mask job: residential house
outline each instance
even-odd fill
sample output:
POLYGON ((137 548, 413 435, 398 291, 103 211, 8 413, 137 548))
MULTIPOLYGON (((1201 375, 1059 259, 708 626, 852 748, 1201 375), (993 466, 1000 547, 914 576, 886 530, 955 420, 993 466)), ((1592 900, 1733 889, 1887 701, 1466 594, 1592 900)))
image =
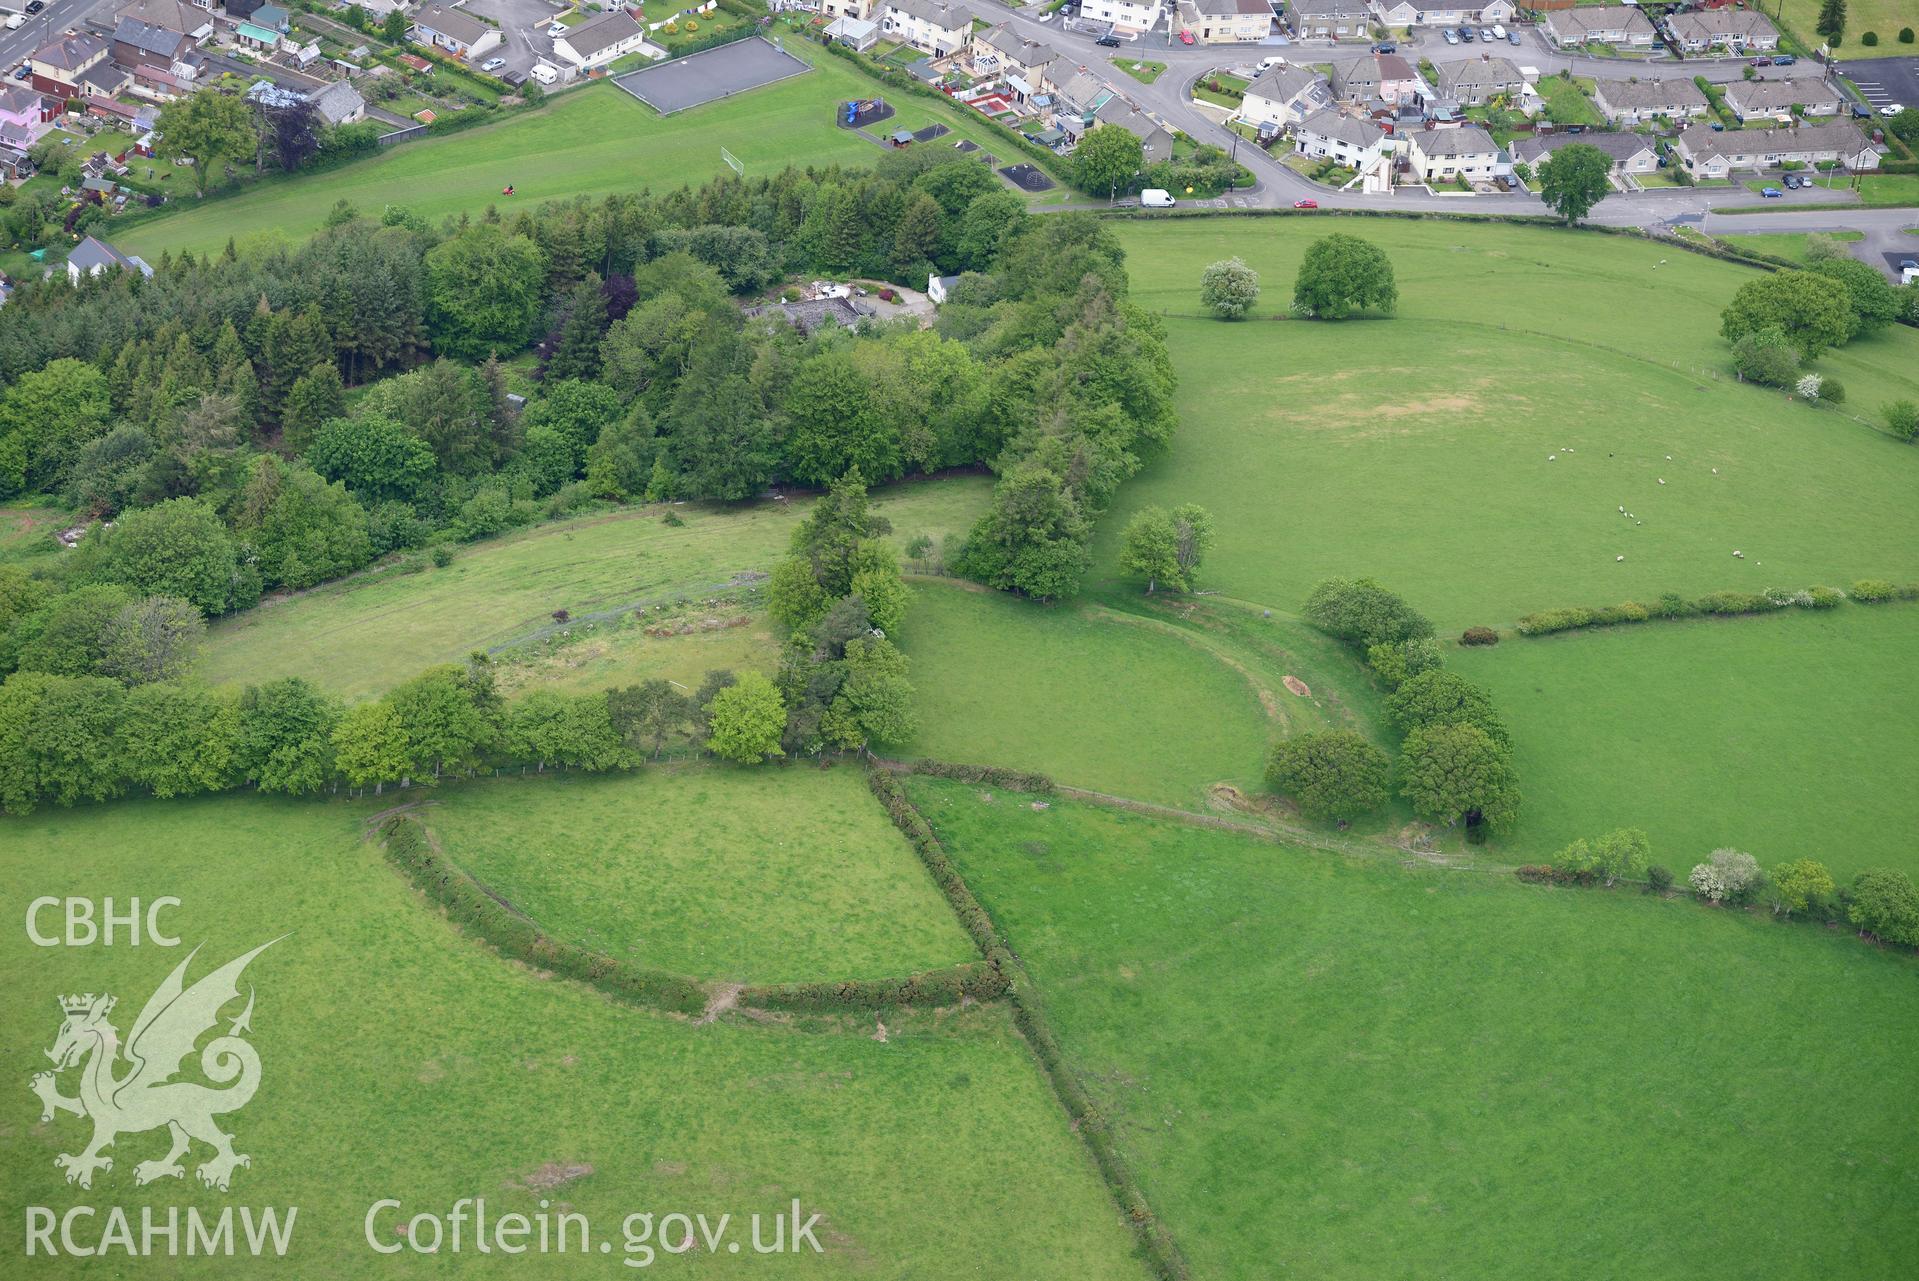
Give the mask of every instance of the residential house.
POLYGON ((928 275, 927 295, 930 301, 937 305, 946 304, 952 290, 960 279, 960 275, 928 275))
POLYGON ((84 277, 97 276, 105 272, 116 269, 135 271, 148 278, 153 275, 153 269, 139 257, 126 255, 107 242, 92 236, 87 236, 69 253, 66 263, 70 284, 78 285, 84 277))
POLYGON ((36 169, 26 151, 7 145, 0 145, 0 180, 15 181, 23 181, 34 176, 36 169))
POLYGON ((1294 131, 1295 150, 1307 156, 1328 158, 1357 171, 1365 171, 1380 160, 1386 135, 1384 129, 1369 118, 1349 114, 1336 109, 1325 109, 1315 113, 1300 123, 1294 131))
POLYGON ((68 34, 37 49, 28 57, 29 85, 39 92, 63 99, 75 99, 83 96, 82 79, 86 73, 107 60, 110 50, 109 42, 88 34, 68 34))
MULTIPOLYGON (((259 9, 275 7, 268 4, 266 0, 224 0, 222 7, 229 19, 238 22, 250 21, 259 9)), ((371 11, 373 6, 365 6, 371 11)))
POLYGON ((289 34, 291 29, 290 15, 287 9, 278 4, 263 3, 254 7, 247 20, 254 25, 278 32, 283 36, 289 34))
POLYGON ((1151 165, 1172 159, 1173 139, 1170 131, 1124 98, 1115 95, 1102 104, 1088 124, 1099 126, 1111 125, 1125 129, 1139 138, 1142 145, 1142 165, 1151 165))
POLYGON ((947 56, 964 49, 970 42, 973 14, 966 6, 944 0, 886 0, 881 19, 881 30, 935 58, 947 56))
POLYGON ((1629 126, 1646 124, 1662 117, 1677 122, 1708 115, 1710 107, 1705 95, 1689 77, 1669 79, 1596 80, 1593 98, 1596 106, 1607 119, 1616 124, 1629 126))
POLYGON ((0 144, 23 150, 37 140, 44 131, 45 124, 52 119, 56 108, 35 89, 15 82, 0 83, 0 144))
POLYGON ((1589 131, 1577 134, 1567 133, 1521 135, 1513 139, 1511 149, 1513 161, 1535 167, 1561 148, 1573 144, 1592 145, 1609 156, 1615 173, 1641 174, 1654 172, 1658 167, 1658 158, 1654 139, 1635 132, 1589 131))
POLYGON ((426 4, 415 12, 408 38, 419 44, 440 49, 456 57, 470 60, 484 54, 499 44, 502 38, 498 29, 456 9, 438 4, 426 4))
POLYGON ((120 19, 113 33, 110 49, 112 60, 159 91, 157 96, 174 97, 190 90, 201 65, 195 42, 188 35, 128 17, 120 19))
POLYGON ((1512 0, 1486 0, 1482 3, 1465 3, 1455 0, 1440 7, 1433 7, 1410 0, 1370 0, 1371 11, 1381 25, 1394 28, 1412 28, 1422 26, 1451 27, 1466 24, 1477 27, 1512 22, 1516 10, 1512 0))
POLYGON ((1272 68, 1255 78, 1245 89, 1240 109, 1241 118, 1256 125, 1269 125, 1278 130, 1298 123, 1306 117, 1331 105, 1334 96, 1326 81, 1304 67, 1281 65, 1272 68))
POLYGON ((1058 56, 1050 46, 1020 36, 1007 22, 973 34, 969 56, 976 73, 1006 79, 1018 79, 1028 86, 1027 92, 1035 91, 1042 83, 1046 69, 1058 56))
POLYGON ((1556 47, 1569 48, 1591 43, 1603 43, 1617 48, 1634 49, 1651 49, 1657 38, 1652 23, 1638 7, 1627 5, 1597 5, 1576 7, 1545 12, 1540 27, 1556 47))
POLYGON ((744 309, 744 315, 749 319, 764 318, 789 324, 806 336, 826 325, 835 324, 845 329, 854 329, 871 315, 870 309, 845 297, 834 296, 789 302, 774 302, 744 309))
POLYGON ((877 0, 819 0, 819 12, 824 19, 850 18, 862 21, 874 21, 878 5, 877 0))
POLYGON ((1448 181, 1462 177, 1469 182, 1490 182, 1500 161, 1500 149, 1487 132, 1476 126, 1421 129, 1406 136, 1403 151, 1410 171, 1417 180, 1429 184, 1448 181))
POLYGON ((331 82, 307 95, 307 99, 329 126, 336 126, 358 122, 365 118, 366 101, 354 85, 345 80, 331 82))
POLYGON ((1077 135, 1107 101, 1117 96, 1117 91, 1102 78, 1082 66, 1062 78, 1056 74, 1054 98, 1055 116, 1060 126, 1077 135))
POLYGON ((1080 14, 1085 21, 1111 23, 1115 34, 1123 36, 1135 36, 1161 24, 1166 12, 1164 0, 1082 0, 1080 14))
POLYGON ((1829 116, 1838 114, 1844 101, 1839 91, 1818 75, 1786 78, 1761 78, 1748 81, 1734 81, 1724 87, 1725 104, 1741 122, 1751 119, 1786 115, 1795 107, 1802 107, 1802 114, 1809 116, 1829 116))
POLYGON ((1365 103, 1378 101, 1395 106, 1412 99, 1424 86, 1411 62, 1397 54, 1367 54, 1333 63, 1331 87, 1336 97, 1343 101, 1365 103))
POLYGON ((1769 19, 1757 11, 1727 7, 1671 14, 1666 21, 1667 31, 1683 52, 1690 54, 1711 52, 1719 54, 1737 54, 1774 51, 1778 44, 1778 32, 1769 19))
POLYGON ((1373 17, 1364 0, 1289 0, 1288 9, 1294 37, 1339 40, 1368 40, 1373 17))
POLYGON ((244 20, 236 26, 234 33, 235 42, 247 48, 259 50, 270 54, 278 50, 286 39, 283 33, 273 28, 260 26, 244 20))
POLYGON ((580 24, 554 40, 554 52, 580 70, 603 66, 641 48, 645 41, 646 29, 626 8, 609 11, 580 24))
POLYGON ((877 23, 850 15, 845 15, 833 19, 823 31, 826 38, 860 51, 869 50, 878 40, 879 28, 877 23))
POLYGON ((203 41, 212 35, 214 28, 213 16, 208 8, 178 0, 131 0, 113 11, 114 22, 130 19, 184 35, 196 43, 203 41))
POLYGON ((1499 97, 1516 98, 1527 82, 1517 66, 1507 58, 1483 56, 1479 59, 1441 64, 1438 68, 1439 94, 1464 106, 1479 106, 1499 97))
POLYGON ((1849 169, 1870 170, 1879 166, 1881 151, 1858 126, 1849 121, 1833 121, 1794 128, 1772 129, 1714 130, 1699 124, 1683 130, 1673 145, 1681 163, 1694 178, 1726 178, 1736 171, 1758 172, 1793 162, 1808 165, 1835 162, 1849 169))
POLYGON ((1257 43, 1267 39, 1273 25, 1273 10, 1269 0, 1178 0, 1179 19, 1184 28, 1204 44, 1257 43))

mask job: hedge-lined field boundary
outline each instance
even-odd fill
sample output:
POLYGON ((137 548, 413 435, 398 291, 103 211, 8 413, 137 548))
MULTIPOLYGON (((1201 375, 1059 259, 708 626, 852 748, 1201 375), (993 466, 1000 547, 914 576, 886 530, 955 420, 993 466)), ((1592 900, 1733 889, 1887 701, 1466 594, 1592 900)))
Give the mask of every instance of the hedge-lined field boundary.
MULTIPOLYGON (((421 822, 408 813, 388 817, 379 830, 388 861, 453 920, 508 957, 585 983, 628 1003, 673 1014, 697 1015, 707 1007, 716 986, 684 975, 651 969, 549 936, 539 925, 434 846, 421 822)), ((737 1005, 764 1010, 819 1013, 912 1006, 952 1006, 967 1000, 987 1002, 1005 995, 1008 983, 1001 969, 987 960, 977 960, 897 978, 749 985, 738 990, 737 1005)))
POLYGON ((1860 579, 1844 590, 1823 586, 1794 589, 1769 588, 1759 592, 1720 590, 1689 599, 1668 592, 1651 603, 1627 601, 1612 605, 1564 607, 1532 612, 1517 620, 1514 630, 1523 637, 1539 637, 1575 630, 1600 628, 1656 621, 1677 621, 1698 618, 1747 616, 1779 612, 1790 609, 1830 610, 1850 601, 1861 604, 1919 600, 1919 584, 1897 585, 1885 580, 1860 579))
MULTIPOLYGON (((1015 1022, 1134 1233, 1139 1249, 1154 1275, 1164 1281, 1185 1281, 1190 1275, 1186 1263, 1122 1154, 1109 1122, 1074 1076, 1044 1011, 1037 986, 1006 943, 896 775, 898 767, 876 761, 868 773, 870 787, 898 829, 906 836, 965 928, 1006 983, 1015 1022)), ((1054 791, 1051 781, 1043 775, 984 767, 919 761, 910 772, 1048 795, 1054 791), (1011 780, 1025 780, 1031 786, 1018 788, 1011 780)))

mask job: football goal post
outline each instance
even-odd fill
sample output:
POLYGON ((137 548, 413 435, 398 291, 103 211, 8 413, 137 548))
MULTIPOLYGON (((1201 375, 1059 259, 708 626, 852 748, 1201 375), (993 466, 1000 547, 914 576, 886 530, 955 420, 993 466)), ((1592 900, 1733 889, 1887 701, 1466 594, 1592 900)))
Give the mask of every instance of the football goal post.
POLYGON ((737 176, 744 176, 744 167, 737 157, 723 145, 720 149, 721 159, 737 176))

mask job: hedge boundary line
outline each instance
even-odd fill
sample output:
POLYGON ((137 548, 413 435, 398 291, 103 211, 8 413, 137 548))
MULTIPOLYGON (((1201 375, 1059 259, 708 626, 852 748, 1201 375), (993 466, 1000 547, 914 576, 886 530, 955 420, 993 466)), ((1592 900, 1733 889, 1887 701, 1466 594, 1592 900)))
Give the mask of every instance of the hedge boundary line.
POLYGON ((1870 605, 1893 601, 1919 600, 1919 584, 1897 585, 1883 580, 1863 579, 1854 581, 1847 590, 1818 586, 1793 590, 1769 588, 1759 592, 1721 589, 1690 599, 1668 592, 1651 604, 1631 600, 1612 605, 1559 607, 1531 612, 1518 619, 1513 630, 1522 637, 1535 638, 1574 631, 1643 623, 1701 618, 1752 616, 1783 612, 1795 608, 1819 611, 1834 609, 1847 602, 1870 605))
MULTIPOLYGON (((442 907, 452 919, 504 955, 587 984, 631 1004, 672 1014, 697 1015, 706 1009, 715 986, 677 973, 646 968, 587 948, 553 939, 534 921, 432 845, 423 823, 404 811, 386 819, 378 828, 387 858, 413 886, 442 907)), ((981 959, 897 978, 747 985, 737 994, 740 1006, 771 1011, 830 1013, 850 1009, 877 1010, 906 1006, 952 1006, 965 1000, 993 1001, 1006 993, 1007 981, 999 968, 981 959)))
MULTIPOLYGON (((1159 1281, 1187 1281, 1191 1273, 1171 1236, 1151 1206, 1119 1147, 1108 1121, 1074 1077, 1042 1007, 1037 986, 1000 935, 988 912, 981 906, 921 811, 915 806, 897 777, 902 767, 875 761, 868 771, 869 786, 898 829, 905 835, 966 929, 1005 980, 1016 1027, 1021 1033, 1133 1232, 1143 1258, 1159 1281)), ((1027 789, 1052 794, 1052 783, 1045 776, 978 766, 959 766, 938 762, 919 762, 905 771, 978 783, 995 779, 1026 779, 1041 786, 1027 789)))
POLYGON ((511 909, 468 872, 432 847, 422 823, 403 813, 387 820, 380 829, 386 856, 410 883, 446 910, 449 916, 504 954, 546 970, 581 981, 633 1004, 677 1014, 698 1015, 709 999, 705 987, 681 975, 643 969, 604 954, 552 939, 533 921, 511 909))

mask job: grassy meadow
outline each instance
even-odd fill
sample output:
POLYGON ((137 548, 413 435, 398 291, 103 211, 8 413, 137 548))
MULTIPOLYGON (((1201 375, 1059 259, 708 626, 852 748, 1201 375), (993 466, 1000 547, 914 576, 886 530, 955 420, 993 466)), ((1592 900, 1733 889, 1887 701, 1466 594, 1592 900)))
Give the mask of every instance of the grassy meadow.
POLYGON ((1604 1277, 1630 1281, 1893 1277, 1919 1250, 1919 1140, 1908 1121, 1919 1076, 1919 963, 1832 931, 1629 893, 1526 887, 1508 877, 1333 857, 1062 800, 1041 812, 960 786, 915 778, 908 786, 1036 981, 1075 1072, 1114 1124, 1122 1150, 1199 1278, 1604 1277))
POLYGON ((922 580, 900 635, 917 696, 920 731, 914 742, 889 747, 904 754, 1046 772, 1059 782, 1166 804, 1196 806, 1215 781, 1246 787, 1258 781, 1271 727, 1248 680, 1202 648, 1173 634, 1083 605, 1042 606, 1001 594, 922 580))
POLYGON ((856 766, 751 770, 694 766, 611 776, 558 775, 501 779, 453 788, 422 816, 451 858, 558 938, 639 964, 701 978, 757 983, 809 982, 898 976, 974 959, 976 951, 910 850, 876 803, 856 766))
MULTIPOLYGON (((815 66, 809 74, 664 117, 608 81, 562 93, 546 108, 448 136, 400 145, 321 174, 273 181, 197 207, 191 197, 177 200, 171 211, 131 226, 113 239, 126 252, 155 259, 161 251, 218 252, 231 237, 244 245, 263 239, 296 243, 317 229, 339 199, 373 216, 389 205, 402 205, 436 223, 444 216, 478 215, 490 205, 507 212, 517 205, 645 189, 668 190, 724 172, 719 150, 726 147, 755 176, 791 166, 870 165, 882 154, 879 146, 834 123, 833 106, 843 99, 874 96, 878 83, 809 42, 793 38, 787 49, 815 66), (500 195, 510 183, 516 195, 500 195)), ((932 146, 969 138, 990 149, 995 141, 976 112, 909 98, 889 125, 916 129, 938 121, 953 131, 932 146)))
MULTIPOLYGON (((724 506, 687 504, 672 506, 682 525, 665 525, 666 506, 639 507, 543 525, 458 549, 451 565, 410 574, 375 572, 278 599, 215 624, 210 630, 199 673, 213 683, 238 683, 298 674, 351 699, 375 695, 431 664, 459 660, 472 651, 535 642, 524 656, 592 688, 660 674, 681 680, 753 655, 749 631, 722 631, 710 636, 647 639, 638 628, 596 624, 592 648, 540 647, 536 640, 552 626, 552 611, 565 608, 572 616, 679 599, 718 597, 738 575, 764 574, 780 559, 809 499, 724 506), (695 652, 708 640, 718 645, 709 657, 695 652)), ((893 521, 895 543, 967 529, 986 501, 990 482, 984 477, 953 477, 900 485, 875 494, 874 510, 893 521)))
POLYGON ((1653 838, 1654 859, 1681 874, 1718 846, 1750 850, 1767 866, 1798 857, 1817 857, 1844 880, 1865 867, 1897 866, 1919 877, 1919 852, 1913 847, 1910 780, 1919 772, 1919 684, 1912 679, 1913 655, 1919 647, 1919 607, 1883 605, 1738 619, 1661 623, 1536 639, 1512 638, 1488 649, 1455 649, 1448 659, 1455 670, 1487 687, 1511 725, 1526 809, 1521 825, 1502 846, 1522 858, 1545 858, 1574 838, 1625 826, 1643 827, 1653 838))
MULTIPOLYGON (((459 1197, 485 1196, 490 1214, 535 1213, 543 1197, 584 1214, 616 1253, 592 1265, 563 1254, 462 1255, 439 1260, 459 1275, 532 1278, 622 1274, 621 1220, 631 1212, 733 1214, 735 1239, 745 1239, 747 1215, 786 1210, 793 1199, 823 1216, 823 1256, 692 1255, 658 1262, 674 1276, 949 1276, 957 1258, 976 1276, 1138 1278, 1127 1230, 1002 1007, 893 1019, 882 1042, 870 1018, 841 1027, 725 1018, 706 1027, 621 1005, 587 988, 510 964, 455 930, 359 838, 367 806, 244 797, 164 804, 128 803, 41 815, 0 825, 0 896, 15 924, 0 940, 8 980, 0 1006, 15 1100, 0 1131, 0 1213, 19 1225, 25 1206, 120 1205, 138 1222, 140 1207, 298 1206, 292 1250, 271 1270, 294 1280, 418 1275, 427 1262, 416 1254, 375 1255, 362 1236, 367 1209, 382 1197, 443 1216, 459 1197), (110 990, 121 998, 113 1018, 124 1035, 146 998, 193 945, 205 944, 190 978, 285 933, 244 975, 257 994, 250 1038, 264 1065, 259 1093, 221 1121, 252 1160, 226 1195, 170 1180, 136 1188, 132 1166, 165 1150, 163 1134, 123 1134, 90 1191, 64 1185, 52 1157, 84 1143, 85 1123, 66 1114, 44 1126, 24 1085, 60 1027, 59 992, 110 990), (27 900, 42 895, 150 899, 168 893, 183 901, 165 920, 185 947, 39 948, 19 928, 27 900)), ((140 1266, 155 1277, 251 1277, 267 1265, 246 1257, 170 1261, 163 1255, 140 1266)), ((100 1261, 33 1260, 36 1276, 104 1276, 100 1261)))
MULTIPOLYGON (((1144 505, 1202 501, 1219 524, 1218 543, 1202 574, 1207 588, 1293 610, 1320 577, 1369 574, 1397 588, 1445 629, 1507 622, 1535 609, 1677 592, 1919 576, 1919 510, 1909 500, 1919 456, 1859 421, 1732 381, 1717 315, 1750 270, 1637 239, 1551 229, 1385 219, 1223 218, 1120 223, 1136 299, 1164 315, 1179 380, 1180 432, 1171 451, 1128 484, 1099 530, 1099 567, 1112 574, 1126 518, 1144 505), (1362 236, 1388 250, 1401 292, 1398 318, 1325 323, 1283 319, 1305 246, 1333 229, 1362 236), (1256 318, 1232 324, 1199 315, 1197 282, 1206 263, 1236 253, 1262 273, 1256 318)), ((1824 357, 1815 368, 1845 383, 1850 410, 1874 415, 1883 400, 1919 397, 1919 334, 1897 327, 1824 357)))

